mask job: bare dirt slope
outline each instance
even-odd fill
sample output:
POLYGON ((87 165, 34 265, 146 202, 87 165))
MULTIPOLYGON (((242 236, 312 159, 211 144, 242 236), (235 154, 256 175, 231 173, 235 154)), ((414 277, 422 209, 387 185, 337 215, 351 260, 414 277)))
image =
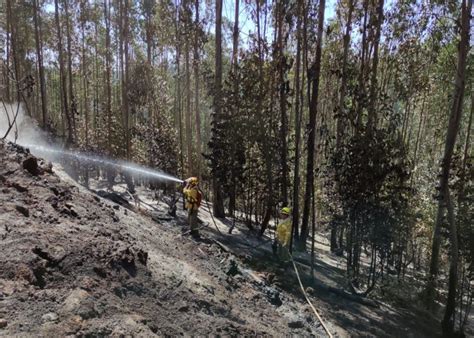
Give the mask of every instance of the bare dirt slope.
POLYGON ((211 241, 205 239, 198 243, 181 234, 180 220, 164 221, 160 224, 146 217, 105 200, 69 181, 59 177, 45 166, 36 168, 33 159, 19 148, 0 143, 0 250, 2 255, 0 267, 0 335, 62 336, 67 335, 134 335, 229 334, 250 335, 323 334, 322 329, 303 302, 278 288, 257 283, 245 270, 238 259, 211 241))

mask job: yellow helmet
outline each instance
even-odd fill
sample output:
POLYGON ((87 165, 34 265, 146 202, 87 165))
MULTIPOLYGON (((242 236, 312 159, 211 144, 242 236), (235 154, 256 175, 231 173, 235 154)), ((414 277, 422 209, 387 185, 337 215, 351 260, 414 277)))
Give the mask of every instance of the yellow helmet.
POLYGON ((282 213, 280 214, 289 215, 291 214, 291 209, 288 207, 283 207, 280 212, 282 213))
POLYGON ((189 184, 193 185, 197 185, 199 182, 198 178, 196 177, 191 177, 186 180, 190 183, 189 184))

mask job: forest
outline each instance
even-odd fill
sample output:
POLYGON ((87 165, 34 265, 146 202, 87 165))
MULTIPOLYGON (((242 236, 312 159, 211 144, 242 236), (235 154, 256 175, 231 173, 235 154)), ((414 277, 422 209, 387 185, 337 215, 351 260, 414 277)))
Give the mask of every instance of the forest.
MULTIPOLYGON (((161 0, 1 0, 0 5, 0 96, 9 127, 2 139, 15 137, 15 120, 20 110, 46 134, 49 141, 67 150, 133 162, 184 179, 191 176, 199 178, 204 199, 209 200, 214 218, 244 225, 249 235, 262 240, 270 234, 281 207, 291 207, 292 228, 289 253, 307 253, 314 264, 316 235, 326 237, 330 255, 342 258, 346 288, 359 298, 408 299, 436 316, 442 336, 468 336, 473 319, 471 310, 474 294, 474 172, 473 131, 474 99, 473 4, 471 0, 161 0)), ((90 180, 101 178, 112 183, 117 173, 112 168, 102 171, 74 160, 66 168, 77 181, 88 188, 90 180)), ((125 174, 125 182, 132 193, 136 186, 149 184, 174 196, 178 191, 168 184, 155 185, 125 174)))

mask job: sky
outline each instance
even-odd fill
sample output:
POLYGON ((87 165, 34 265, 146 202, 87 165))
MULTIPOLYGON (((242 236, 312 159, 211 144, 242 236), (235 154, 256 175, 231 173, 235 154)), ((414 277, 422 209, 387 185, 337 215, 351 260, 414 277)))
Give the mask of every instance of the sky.
MULTIPOLYGON (((239 18, 239 22, 241 38, 245 40, 245 36, 247 35, 249 31, 255 31, 255 25, 252 19, 250 14, 246 8, 246 1, 241 0, 239 10, 240 13, 239 18)), ((223 0, 223 16, 229 21, 233 23, 234 21, 235 4, 235 0, 223 0)), ((335 17, 336 1, 338 0, 326 0, 325 21, 326 22, 335 17)), ((281 0, 274 0, 279 1, 281 0)))
MULTIPOLYGON (((245 40, 249 32, 255 31, 255 25, 252 20, 251 16, 246 7, 248 1, 240 0, 239 13, 240 11, 239 20, 240 32, 242 40, 245 40)), ((234 23, 235 0, 223 0, 223 17, 227 19, 230 22, 234 23)), ((338 0, 326 0, 325 21, 326 22, 335 17, 336 1, 338 0)), ((45 8, 46 12, 54 12, 54 4, 46 4, 45 8)), ((211 33, 215 30, 211 27, 211 33)), ((273 0, 276 1, 282 1, 280 0, 273 0)), ((269 3, 272 0, 268 0, 269 3)))

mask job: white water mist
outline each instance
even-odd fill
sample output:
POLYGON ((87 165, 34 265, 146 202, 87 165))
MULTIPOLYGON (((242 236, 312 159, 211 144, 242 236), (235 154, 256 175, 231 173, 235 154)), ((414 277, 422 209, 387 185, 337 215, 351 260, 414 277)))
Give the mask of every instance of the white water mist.
POLYGON ((123 172, 126 172, 132 175, 138 175, 163 181, 170 181, 178 183, 184 182, 182 180, 160 171, 142 166, 131 162, 119 161, 95 155, 87 155, 80 152, 62 150, 46 146, 27 144, 20 144, 23 146, 29 148, 32 152, 50 159, 60 157, 67 157, 70 159, 76 159, 82 164, 91 164, 113 167, 123 172))
POLYGON ((3 137, 11 124, 14 116, 18 111, 18 115, 16 119, 16 125, 12 127, 7 137, 8 141, 15 142, 20 145, 30 149, 33 154, 43 157, 52 162, 61 162, 66 156, 69 160, 76 159, 82 164, 100 165, 106 167, 114 167, 116 170, 129 173, 133 176, 138 175, 162 181, 169 181, 179 183, 183 181, 171 175, 165 173, 161 171, 149 168, 130 162, 116 160, 97 155, 80 153, 82 152, 63 150, 61 147, 49 144, 45 135, 37 125, 34 120, 25 115, 21 104, 4 104, 0 100, 0 137, 3 137))

